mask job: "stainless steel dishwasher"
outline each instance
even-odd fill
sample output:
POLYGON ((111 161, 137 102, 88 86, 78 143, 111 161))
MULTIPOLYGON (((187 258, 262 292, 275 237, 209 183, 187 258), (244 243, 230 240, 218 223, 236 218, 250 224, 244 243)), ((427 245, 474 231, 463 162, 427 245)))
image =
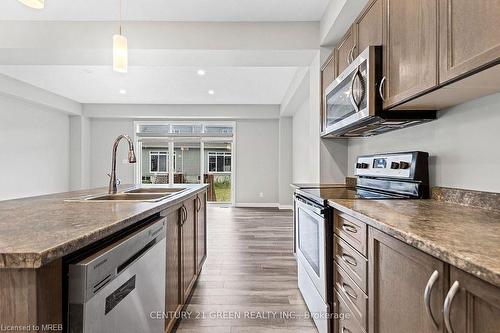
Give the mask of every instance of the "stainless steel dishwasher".
POLYGON ((164 333, 164 319, 158 319, 158 313, 164 314, 165 310, 166 219, 161 218, 144 227, 139 229, 92 255, 75 263, 69 265, 68 298, 68 327, 70 333, 164 333))

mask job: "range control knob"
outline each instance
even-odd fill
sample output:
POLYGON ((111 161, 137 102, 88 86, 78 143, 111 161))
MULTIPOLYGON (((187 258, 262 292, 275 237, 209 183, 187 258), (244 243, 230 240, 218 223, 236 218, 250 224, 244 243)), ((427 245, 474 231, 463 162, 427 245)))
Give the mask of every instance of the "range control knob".
POLYGON ((391 162, 390 168, 393 169, 398 169, 400 168, 400 164, 397 162, 391 162))
POLYGON ((406 169, 410 168, 410 163, 402 161, 400 161, 399 164, 400 169, 406 169))
POLYGON ((359 169, 366 169, 370 166, 366 163, 356 163, 356 168, 359 169))

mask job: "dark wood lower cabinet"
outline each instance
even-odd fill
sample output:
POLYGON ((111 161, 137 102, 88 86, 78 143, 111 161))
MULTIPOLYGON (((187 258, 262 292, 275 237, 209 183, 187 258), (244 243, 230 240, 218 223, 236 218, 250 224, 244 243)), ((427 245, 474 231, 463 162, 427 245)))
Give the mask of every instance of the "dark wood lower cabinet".
POLYGON ((443 320, 442 309, 444 298, 443 294, 446 287, 445 266, 443 262, 371 227, 369 233, 369 288, 370 292, 369 305, 369 333, 432 333, 443 332, 443 320), (437 277, 429 291, 429 302, 427 303, 424 294, 427 286, 431 284, 431 277, 437 271, 437 277))
POLYGON ((207 238, 206 229, 206 193, 201 193, 197 195, 196 208, 197 212, 196 217, 196 251, 197 273, 199 274, 202 268, 204 261, 206 258, 206 236, 207 238))
POLYGON ((167 237, 166 290, 166 307, 165 312, 167 316, 165 324, 165 332, 171 332, 177 321, 178 315, 188 300, 195 284, 204 261, 198 261, 198 253, 202 253, 198 246, 204 246, 203 247, 203 252, 206 256, 205 238, 206 214, 206 206, 204 198, 206 198, 206 192, 202 192, 197 195, 192 197, 177 205, 173 206, 162 212, 162 215, 167 217, 167 237), (200 232, 202 232, 204 241, 202 245, 200 243, 200 232))
POLYGON ((500 290, 496 287, 456 268, 451 267, 450 272, 450 290, 455 282, 458 282, 458 288, 453 298, 453 291, 448 293, 450 314, 449 323, 454 333, 496 333, 500 332, 500 290))
POLYGON ((169 208, 164 214, 167 219, 166 242, 166 290, 166 303, 165 312, 167 315, 165 322, 165 328, 166 332, 170 332, 174 325, 176 316, 181 310, 183 305, 183 301, 181 297, 180 270, 180 232, 181 210, 181 204, 169 208))
POLYGON ((185 216, 181 226, 181 247, 182 269, 182 279, 183 301, 186 302, 196 281, 197 277, 196 248, 196 201, 195 196, 183 202, 183 208, 185 216))

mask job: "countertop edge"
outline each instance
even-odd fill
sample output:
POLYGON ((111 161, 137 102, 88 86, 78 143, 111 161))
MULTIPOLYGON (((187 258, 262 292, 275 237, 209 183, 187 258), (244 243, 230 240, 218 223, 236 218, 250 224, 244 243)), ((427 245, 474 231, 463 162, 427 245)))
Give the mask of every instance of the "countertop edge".
POLYGON ((96 229, 94 233, 88 234, 83 237, 73 239, 65 243, 59 244, 45 251, 36 253, 25 252, 21 253, 0 253, 0 269, 37 269, 53 261, 63 257, 84 247, 113 234, 129 226, 141 221, 187 199, 188 198, 206 190, 208 186, 207 184, 200 184, 200 186, 195 188, 190 189, 170 200, 166 199, 164 203, 159 202, 158 205, 145 210, 126 219, 116 221, 106 227, 100 229, 96 229), (11 260, 5 260, 10 257, 15 258, 11 260), (10 264, 5 265, 6 261, 10 264))
POLYGON ((417 249, 476 277, 497 287, 500 287, 500 274, 486 267, 478 265, 471 261, 458 255, 453 255, 446 249, 437 245, 429 244, 429 239, 423 239, 415 235, 396 228, 351 209, 331 199, 327 201, 331 207, 351 215, 382 232, 387 234, 417 249))

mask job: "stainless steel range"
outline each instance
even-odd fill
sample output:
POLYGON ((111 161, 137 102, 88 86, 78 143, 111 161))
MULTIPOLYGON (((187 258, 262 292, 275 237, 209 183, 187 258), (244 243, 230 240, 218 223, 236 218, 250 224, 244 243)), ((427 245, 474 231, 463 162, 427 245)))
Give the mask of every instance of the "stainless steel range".
POLYGON ((333 326, 329 317, 333 304, 333 275, 332 269, 333 229, 333 209, 327 205, 329 199, 370 199, 374 200, 401 199, 424 199, 429 197, 428 153, 417 151, 412 152, 392 153, 359 156, 355 165, 357 184, 355 188, 340 187, 295 189, 295 242, 298 267, 298 286, 320 333, 332 332, 333 326))

